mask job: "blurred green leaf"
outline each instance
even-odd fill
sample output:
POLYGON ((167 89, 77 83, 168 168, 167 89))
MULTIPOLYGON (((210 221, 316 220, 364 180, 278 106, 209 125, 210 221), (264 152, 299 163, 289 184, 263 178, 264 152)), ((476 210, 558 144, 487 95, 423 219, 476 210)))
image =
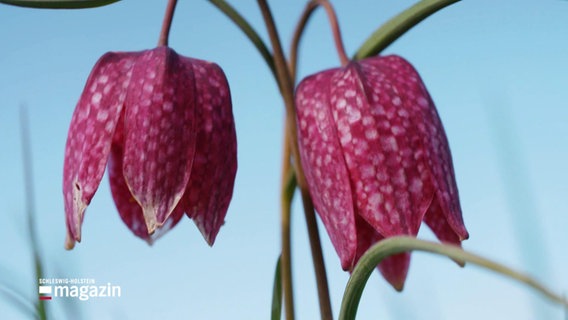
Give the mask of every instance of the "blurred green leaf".
POLYGON ((36 314, 36 308, 32 302, 28 300, 25 296, 20 290, 19 288, 10 287, 9 285, 0 283, 0 297, 3 297, 3 300, 8 301, 11 306, 25 314, 29 317, 33 318, 36 314))
POLYGON ((281 320, 282 291, 282 287, 281 266, 281 258, 279 257, 277 261, 275 272, 273 290, 272 305, 271 320, 281 320))
POLYGON ((0 0, 0 3, 17 6, 24 7, 32 8, 53 9, 78 9, 99 7, 114 3, 121 0, 0 0))
POLYGON ((273 74, 277 79, 275 66, 274 61, 272 54, 258 33, 246 19, 229 4, 223 0, 209 0, 209 2, 215 6, 231 20, 248 38, 257 49, 263 58, 273 74))
POLYGON ((391 19, 376 30, 363 44, 355 54, 354 59, 359 60, 378 54, 410 29, 431 15, 444 8, 461 0, 422 0, 407 9, 391 19))
MULTIPOLYGON (((34 261, 36 281, 43 277, 43 269, 41 261, 39 243, 38 245, 35 212, 35 199, 33 178, 31 144, 30 136, 29 121, 26 107, 23 104, 20 108, 21 141, 22 143, 22 156, 24 172, 24 183, 26 199, 26 208, 29 237, 34 261)), ((48 317, 45 302, 44 300, 38 300, 36 307, 36 315, 41 320, 46 320, 48 317)))

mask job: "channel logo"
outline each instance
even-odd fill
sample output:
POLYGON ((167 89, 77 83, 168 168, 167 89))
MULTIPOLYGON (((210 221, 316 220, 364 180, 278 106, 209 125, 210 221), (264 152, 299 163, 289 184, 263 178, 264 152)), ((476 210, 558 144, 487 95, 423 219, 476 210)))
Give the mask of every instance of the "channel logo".
POLYGON ((121 286, 108 283, 104 285, 96 285, 94 279, 47 279, 43 278, 39 280, 38 292, 39 294, 39 300, 51 300, 55 298, 75 298, 84 301, 94 298, 120 298, 122 294, 121 286))

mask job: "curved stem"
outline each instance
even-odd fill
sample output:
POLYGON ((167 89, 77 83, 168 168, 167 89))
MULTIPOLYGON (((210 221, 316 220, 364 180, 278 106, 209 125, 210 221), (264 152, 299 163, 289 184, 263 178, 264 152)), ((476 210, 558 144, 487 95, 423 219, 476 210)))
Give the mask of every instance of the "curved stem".
POLYGON ((177 0, 169 0, 167 6, 163 21, 159 39, 158 42, 158 46, 168 46, 168 40, 171 26, 175 9, 177 2, 177 0))
POLYGON ((391 44, 402 35, 410 29, 429 16, 447 6, 461 0, 422 0, 417 3, 396 16, 380 27, 367 39, 355 54, 354 59, 358 60, 379 54, 383 50, 391 44))
MULTIPOLYGON (((289 139, 294 159, 298 159, 297 136, 295 128, 295 111, 293 91, 293 85, 287 67, 286 61, 273 17, 266 0, 257 0, 260 9, 268 32, 273 49, 275 67, 277 79, 286 108, 286 119, 285 126, 290 136, 289 139)), ((284 304, 286 312, 286 319, 290 320, 294 320, 294 308, 292 278, 292 269, 290 260, 285 257, 291 257, 290 226, 283 223, 282 226, 282 276, 284 292, 284 304)), ((302 179, 304 174, 301 170, 301 166, 298 166, 296 171, 299 185, 305 185, 302 179)), ((290 208, 284 208, 287 212, 290 208)))
POLYGON ((289 70, 292 79, 295 84, 297 67, 298 55, 300 41, 303 35, 306 25, 315 9, 319 4, 313 1, 309 1, 306 5, 298 22, 294 31, 293 36, 291 43, 290 49, 289 70))
POLYGON ((285 104, 287 121, 286 123, 290 136, 291 149, 294 160, 294 164, 297 176, 298 184, 301 188, 307 189, 303 169, 299 160, 299 151, 297 141, 296 121, 294 95, 294 86, 291 78, 278 34, 273 18, 266 0, 257 0, 262 13, 273 48, 275 65, 278 82, 281 88, 283 100, 285 104))
MULTIPOLYGON (((273 49, 277 79, 286 108, 285 133, 286 138, 285 142, 289 144, 294 168, 290 171, 301 191, 307 221, 310 240, 311 245, 319 247, 312 251, 318 284, 318 293, 320 293, 320 310, 322 310, 322 317, 331 316, 331 308, 327 286, 327 282, 317 227, 310 226, 310 218, 315 222, 315 214, 309 193, 299 154, 294 96, 294 82, 287 64, 272 14, 266 0, 257 0, 264 19, 273 49), (325 290, 325 295, 321 293, 325 290)), ((291 273, 291 263, 285 263, 285 255, 291 255, 291 244, 286 242, 290 240, 290 232, 289 225, 282 225, 282 270, 286 315, 287 320, 294 319, 294 309, 291 273)), ((289 165, 290 158, 286 156, 284 168, 289 165)), ((293 193, 294 187, 292 183, 288 192, 293 193)), ((288 206, 283 208, 289 210, 288 206)))
POLYGON ((296 26, 291 44, 290 57, 290 62, 289 66, 292 77, 295 81, 297 66, 299 44, 305 28, 309 19, 314 11, 318 6, 323 6, 326 11, 332 31, 337 52, 342 65, 345 65, 350 61, 346 53, 341 34, 337 17, 332 5, 328 0, 312 0, 306 4, 306 5, 299 21, 296 26))
POLYGON ((275 69, 274 60, 271 53, 264 42, 258 34, 242 15, 241 15, 231 6, 227 2, 223 0, 208 0, 215 6, 237 25, 241 30, 249 39, 257 49, 265 61, 267 65, 273 74, 274 78, 277 80, 276 70, 275 69))
POLYGON ((332 31, 337 52, 342 65, 344 66, 350 61, 346 54, 338 22, 336 14, 330 2, 326 0, 313 0, 325 8, 329 21, 332 31))
POLYGON ((503 265, 474 254, 465 251, 457 246, 441 244, 417 239, 410 237, 401 236, 389 238, 379 242, 369 249, 361 258, 354 269, 345 289, 339 320, 355 319, 358 306, 365 285, 372 272, 383 259, 394 254, 410 251, 423 251, 437 254, 449 257, 455 260, 474 264, 493 271, 505 276, 523 283, 539 292, 551 300, 558 303, 568 306, 568 301, 564 298, 554 293, 549 289, 532 278, 524 274, 511 269, 503 265))

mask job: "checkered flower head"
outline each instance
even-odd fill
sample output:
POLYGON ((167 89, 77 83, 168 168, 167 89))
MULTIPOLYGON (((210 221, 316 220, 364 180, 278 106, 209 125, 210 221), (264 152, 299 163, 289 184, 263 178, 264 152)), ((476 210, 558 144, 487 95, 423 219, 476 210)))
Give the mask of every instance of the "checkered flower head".
POLYGON ((81 228, 86 209, 98 188, 107 164, 112 195, 121 218, 134 234, 150 243, 177 224, 184 214, 193 219, 208 243, 212 245, 224 220, 232 194, 237 165, 235 131, 229 87, 223 72, 216 64, 182 56, 165 45, 154 49, 138 52, 110 52, 102 56, 92 70, 72 117, 65 152, 63 187, 67 228, 66 247, 70 249, 81 239, 81 228))
MULTIPOLYGON (((378 240, 398 235, 416 236, 423 220, 441 241, 457 245, 468 236, 462 217, 448 140, 433 102, 416 70, 403 58, 392 55, 368 58, 342 67, 321 72, 306 78, 299 85, 296 92, 296 101, 300 156, 314 205, 323 222, 345 270, 351 270, 365 251, 378 240)), ((388 257, 378 267, 385 278, 398 290, 402 290, 410 262, 410 252, 388 257)))

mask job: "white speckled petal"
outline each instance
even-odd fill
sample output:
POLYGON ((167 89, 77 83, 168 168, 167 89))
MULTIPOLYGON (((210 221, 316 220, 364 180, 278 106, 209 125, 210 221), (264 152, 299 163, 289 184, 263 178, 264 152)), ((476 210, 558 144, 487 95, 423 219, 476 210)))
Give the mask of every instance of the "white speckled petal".
POLYGON ((125 104, 125 132, 123 172, 126 182, 133 196, 142 208, 149 235, 164 224, 179 202, 184 192, 189 179, 195 150, 195 83, 192 67, 173 50, 166 47, 159 47, 152 50, 144 51, 136 61, 125 104))
POLYGON ((301 160, 314 205, 324 224, 332 242, 341 260, 342 266, 345 270, 349 270, 353 265, 356 253, 357 241, 352 193, 344 157, 339 141, 338 133, 329 107, 330 101, 328 90, 330 79, 337 70, 329 70, 307 78, 300 83, 296 92, 296 101, 299 144, 301 160))
POLYGON ((196 124, 196 148, 191 175, 183 200, 187 215, 192 218, 207 242, 212 245, 220 228, 223 224, 233 192, 233 188, 237 169, 237 143, 229 87, 223 71, 216 64, 196 59, 183 58, 186 64, 192 64, 195 77, 197 102, 195 110, 196 124))
POLYGON ((73 115, 69 129, 65 152, 63 188, 66 218, 68 233, 66 243, 66 248, 71 249, 76 241, 81 241, 81 227, 85 210, 97 189, 104 172, 110 150, 111 143, 116 124, 121 114, 126 94, 126 88, 130 82, 132 65, 137 53, 108 53, 101 57, 91 72, 73 115))
POLYGON ((412 117, 421 110, 416 110, 415 94, 422 94, 405 87, 408 78, 399 78, 391 63, 379 57, 364 60, 359 63, 351 63, 333 78, 330 92, 332 97, 336 102, 331 105, 340 136, 340 141, 344 152, 352 183, 355 187, 355 192, 357 212, 367 220, 381 235, 388 237, 401 234, 416 235, 434 193, 421 136, 412 117), (376 64, 369 64, 366 60, 373 60, 376 64))
MULTIPOLYGON (((427 214, 420 205, 421 215, 425 221, 442 241, 453 239, 465 240, 469 237, 464 225, 449 144, 443 126, 435 106, 418 73, 411 64, 399 56, 393 55, 383 57, 370 58, 362 61, 361 65, 368 70, 377 70, 384 74, 383 87, 385 82, 390 84, 392 91, 400 97, 395 119, 402 120, 403 128, 407 125, 406 134, 411 136, 410 147, 414 149, 413 156, 416 162, 414 167, 418 170, 408 182, 408 189, 411 195, 418 199, 421 190, 422 196, 422 203, 427 200, 427 214), (431 186, 435 191, 430 191, 431 186)), ((390 98, 394 106, 396 97, 391 94, 390 98)), ((365 71, 366 76, 373 71, 365 71)))
MULTIPOLYGON (((426 222, 440 240, 459 245, 468 235, 463 222, 448 141, 435 107, 418 73, 407 61, 397 56, 380 56, 350 63, 344 67, 321 72, 301 82, 296 95, 300 154, 314 203, 340 256, 344 268, 349 269, 371 245, 381 239, 403 234, 416 236, 422 221, 426 222), (355 214, 356 238, 347 233, 353 231, 339 226, 353 226, 351 214, 355 214), (352 265, 347 259, 351 257, 351 239, 356 239, 357 247, 352 265)), ((384 261, 379 268, 386 279, 396 288, 402 290, 410 261, 410 254, 400 254, 384 261)))
POLYGON ((183 208, 179 205, 161 227, 158 227, 154 233, 150 235, 147 229, 142 209, 136 201, 129 190, 123 175, 123 135, 123 126, 119 120, 113 140, 108 166, 108 172, 111 192, 116 206, 120 216, 123 221, 134 234, 151 244, 161 236, 174 227, 180 221, 184 214, 183 208))

